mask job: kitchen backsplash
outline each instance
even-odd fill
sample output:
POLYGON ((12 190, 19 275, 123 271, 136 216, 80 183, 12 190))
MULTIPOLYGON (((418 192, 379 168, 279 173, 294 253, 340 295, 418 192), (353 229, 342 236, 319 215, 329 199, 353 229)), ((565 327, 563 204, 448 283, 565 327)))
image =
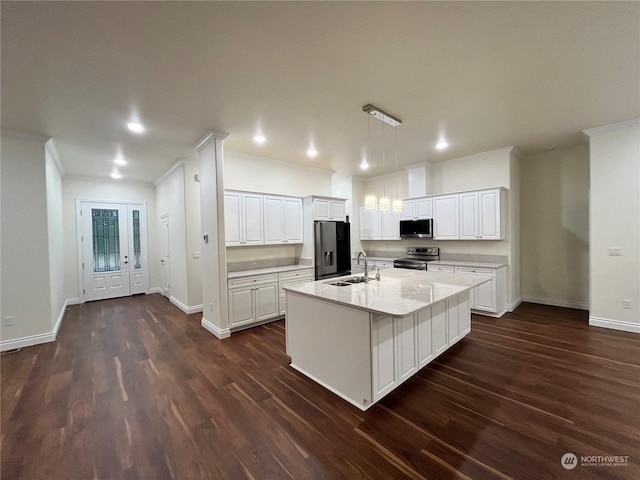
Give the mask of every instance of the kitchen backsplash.
POLYGON ((227 271, 231 272, 284 266, 300 264, 306 264, 306 260, 311 266, 311 259, 301 259, 301 246, 297 245, 291 245, 287 246, 279 245, 273 246, 237 247, 229 247, 226 249, 227 257, 227 271))

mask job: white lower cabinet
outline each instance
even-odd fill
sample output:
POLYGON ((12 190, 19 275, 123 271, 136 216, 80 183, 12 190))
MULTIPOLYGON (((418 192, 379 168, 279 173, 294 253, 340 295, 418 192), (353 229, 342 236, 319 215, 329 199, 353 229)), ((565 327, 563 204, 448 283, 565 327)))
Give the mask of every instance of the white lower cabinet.
POLYGON ((291 286, 303 283, 312 282, 314 281, 314 271, 312 267, 308 269, 305 269, 280 273, 278 275, 279 295, 280 311, 281 316, 286 314, 286 295, 284 289, 285 286, 291 286))
POLYGON ((397 353, 397 349, 394 332, 394 321, 393 317, 387 316, 378 316, 373 321, 372 330, 371 334, 372 338, 372 355, 373 395, 374 401, 382 397, 395 388, 398 384, 397 353))
POLYGON ((455 273, 460 274, 479 276, 489 279, 489 281, 471 290, 470 295, 470 306, 472 309, 494 313, 498 313, 498 305, 499 301, 497 293, 497 285, 499 269, 476 268, 468 267, 455 267, 455 273))
POLYGON ((232 279, 228 280, 228 299, 230 328, 239 327, 267 320, 280 315, 279 310, 277 274, 266 274, 232 279))
POLYGON ((493 316, 502 316, 506 311, 506 266, 495 268, 481 268, 470 266, 459 266, 435 264, 427 264, 428 271, 432 271, 445 272, 466 275, 482 276, 490 281, 470 290, 469 295, 469 305, 471 309, 477 313, 493 316))
POLYGON ((371 315, 372 378, 373 402, 379 400, 470 332, 470 319, 468 291, 449 299, 435 304, 414 314, 402 317, 380 316, 371 315))

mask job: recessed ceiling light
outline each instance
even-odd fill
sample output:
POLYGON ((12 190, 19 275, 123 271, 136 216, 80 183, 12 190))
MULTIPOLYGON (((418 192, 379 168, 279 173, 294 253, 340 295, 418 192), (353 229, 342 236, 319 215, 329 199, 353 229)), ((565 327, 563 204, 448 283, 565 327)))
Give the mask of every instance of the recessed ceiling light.
POLYGON ((264 144, 266 142, 266 138, 262 135, 258 134, 253 137, 253 139, 256 143, 260 144, 264 144))
POLYGON ((363 160, 360 165, 360 169, 365 170, 367 170, 369 168, 369 164, 368 163, 366 160, 363 160))
POLYGON ((313 147, 312 147, 307 150, 307 154, 309 157, 314 158, 318 155, 318 151, 313 147))
POLYGON ((114 159, 114 163, 119 166, 123 166, 127 165, 127 161, 123 158, 122 157, 118 157, 114 159))
POLYGON ((439 150, 443 150, 447 149, 449 145, 447 141, 443 139, 441 139, 437 142, 436 147, 436 149, 439 150))
POLYGON ((132 132, 138 134, 144 133, 146 129, 143 125, 137 122, 130 122, 127 124, 127 128, 132 132))
POLYGON ((122 177, 122 175, 117 171, 115 170, 111 173, 111 177, 114 179, 121 179, 122 177))

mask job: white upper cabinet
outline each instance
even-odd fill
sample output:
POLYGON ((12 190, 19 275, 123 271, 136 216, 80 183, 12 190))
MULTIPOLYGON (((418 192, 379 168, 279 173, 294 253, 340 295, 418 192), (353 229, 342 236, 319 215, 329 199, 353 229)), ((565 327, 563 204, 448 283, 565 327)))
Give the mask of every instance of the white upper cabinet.
POLYGON ((302 198, 284 197, 284 243, 303 243, 303 213, 302 198))
POLYGON ((326 197, 317 197, 313 196, 313 219, 321 221, 346 221, 346 200, 342 199, 326 197))
POLYGON ((359 210, 360 220, 360 240, 399 240, 399 224, 400 214, 391 212, 370 211, 366 210, 364 206, 360 206, 359 210))
POLYGON ((401 218, 403 220, 412 220, 433 218, 433 198, 429 197, 420 198, 405 200, 403 202, 401 218))
POLYGON ((433 197, 434 239, 439 240, 459 239, 459 194, 452 194, 433 197))
POLYGON ((499 240, 504 238, 504 222, 502 194, 501 188, 481 191, 460 193, 460 239, 469 240, 499 240))
POLYGON ((236 246, 270 244, 299 243, 303 242, 302 219, 303 214, 302 199, 297 197, 289 197, 248 192, 240 192, 227 190, 224 195, 225 203, 225 230, 226 246, 236 246))
POLYGON ((388 212, 380 212, 381 224, 381 234, 382 240, 399 240, 400 238, 399 229, 400 213, 388 212))
POLYGON ((284 242, 284 200, 282 197, 274 196, 264 196, 264 236, 265 244, 279 244, 284 242))
POLYGON ((243 192, 225 191, 224 197, 225 217, 225 238, 227 246, 250 245, 259 245, 264 243, 263 228, 263 210, 262 195, 243 192))
POLYGON ((298 198, 269 195, 264 195, 264 228, 265 244, 302 243, 302 199, 298 198))

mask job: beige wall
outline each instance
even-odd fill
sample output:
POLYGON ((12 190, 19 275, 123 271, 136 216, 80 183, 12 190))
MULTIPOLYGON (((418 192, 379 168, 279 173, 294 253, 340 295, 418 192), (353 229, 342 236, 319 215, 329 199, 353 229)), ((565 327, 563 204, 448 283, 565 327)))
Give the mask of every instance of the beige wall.
POLYGON ((185 215, 187 259, 187 279, 189 288, 188 295, 188 306, 195 306, 202 305, 202 281, 201 258, 195 258, 200 257, 202 242, 200 228, 201 217, 200 204, 200 183, 193 178, 199 172, 199 168, 197 164, 189 163, 184 164, 184 178, 185 206, 186 210, 185 215))
MULTIPOLYGON (((227 189, 296 196, 302 197, 312 195, 332 196, 332 172, 310 167, 301 167, 264 157, 260 157, 224 149, 224 188, 227 189)), ((232 263, 260 260, 268 262, 280 263, 292 258, 298 258, 301 253, 301 247, 263 246, 252 247, 227 247, 227 262, 232 263)))
POLYGON ((587 131, 590 142, 590 185, 591 189, 590 208, 590 324, 631 331, 640 332, 640 119, 632 122, 587 131), (610 256, 608 250, 613 246, 621 249, 621 256, 610 256), (623 308, 623 300, 630 300, 632 309, 623 308))
POLYGON ((294 165, 264 157, 260 157, 225 149, 224 154, 224 183, 225 189, 243 190, 256 192, 298 196, 319 195, 330 196, 332 191, 331 177, 333 172, 310 167, 306 168, 294 165))
POLYGON ((160 279, 158 235, 159 228, 156 210, 155 189, 152 184, 103 180, 99 179, 65 176, 63 180, 63 209, 65 240, 65 272, 64 281, 66 298, 77 301, 80 297, 79 290, 77 237, 76 220, 76 199, 115 201, 145 202, 147 210, 148 251, 149 267, 149 288, 159 288, 161 283, 160 279))
POLYGON ((50 300, 52 327, 55 331, 59 326, 58 322, 62 321, 65 305, 64 272, 65 266, 64 249, 65 239, 63 209, 62 177, 52 153, 55 149, 51 140, 49 140, 45 152, 45 163, 47 210, 48 246, 49 264, 50 290, 50 300))
POLYGON ((45 143, 47 139, 28 136, 16 137, 3 133, 1 141, 1 166, 2 176, 0 180, 1 210, 1 262, 0 271, 2 288, 0 302, 0 318, 2 322, 0 329, 2 348, 15 348, 22 345, 7 346, 9 342, 27 338, 25 345, 54 340, 45 336, 52 333, 52 326, 57 313, 53 314, 51 303, 51 283, 49 258, 47 192, 45 161, 45 143), (6 316, 13 316, 13 326, 5 326, 6 316))
POLYGON ((587 145, 575 148, 551 151, 524 158, 521 167, 522 269, 522 288, 525 301, 577 308, 588 309, 589 303, 589 150, 587 145))
POLYGON ((189 292, 187 258, 188 253, 187 248, 185 192, 185 173, 184 168, 181 164, 156 185, 156 204, 159 230, 159 218, 164 215, 168 215, 169 235, 170 297, 186 307, 189 307, 189 292))

